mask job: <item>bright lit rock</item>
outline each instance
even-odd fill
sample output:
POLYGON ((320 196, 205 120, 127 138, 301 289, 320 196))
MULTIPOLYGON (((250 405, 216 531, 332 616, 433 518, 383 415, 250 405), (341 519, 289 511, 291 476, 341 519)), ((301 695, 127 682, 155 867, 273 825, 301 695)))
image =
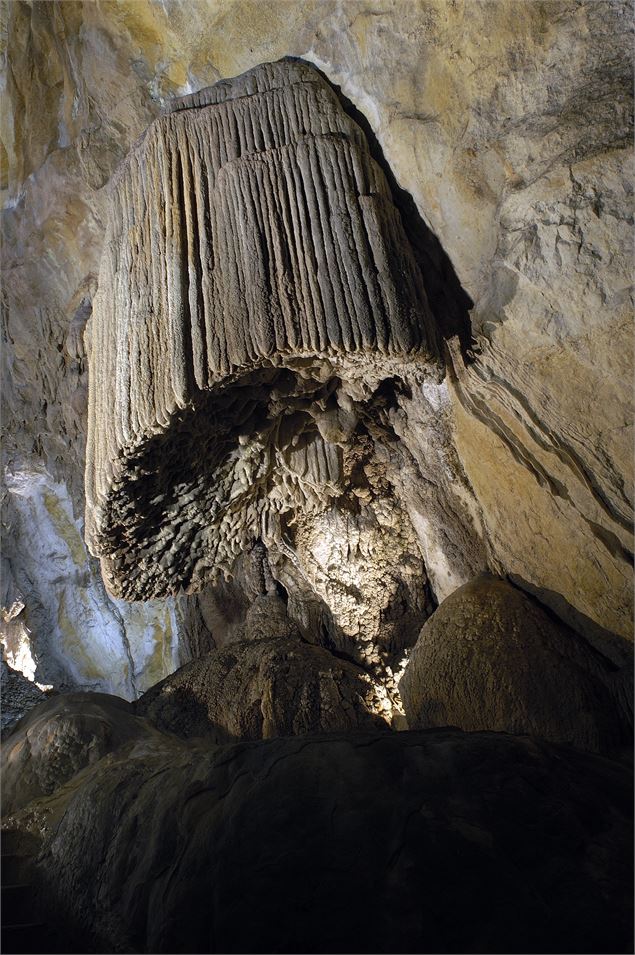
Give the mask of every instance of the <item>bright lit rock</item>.
POLYGON ((112 693, 130 699, 171 672, 178 665, 177 628, 173 604, 129 604, 107 598, 95 561, 91 561, 83 540, 81 520, 75 518, 66 485, 53 480, 44 470, 6 472, 5 520, 10 541, 3 554, 3 619, 0 625, 0 637, 9 664, 40 685, 70 686, 112 693))

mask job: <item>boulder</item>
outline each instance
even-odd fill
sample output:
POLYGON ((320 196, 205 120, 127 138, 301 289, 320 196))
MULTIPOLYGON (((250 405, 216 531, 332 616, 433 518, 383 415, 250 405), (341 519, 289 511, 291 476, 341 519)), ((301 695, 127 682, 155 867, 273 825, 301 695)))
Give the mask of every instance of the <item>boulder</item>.
POLYGON ((489 730, 530 734, 599 752, 614 751, 629 742, 633 725, 622 701, 624 673, 525 593, 503 580, 482 574, 446 599, 424 625, 399 685, 409 726, 414 730, 452 725, 468 731, 489 730))

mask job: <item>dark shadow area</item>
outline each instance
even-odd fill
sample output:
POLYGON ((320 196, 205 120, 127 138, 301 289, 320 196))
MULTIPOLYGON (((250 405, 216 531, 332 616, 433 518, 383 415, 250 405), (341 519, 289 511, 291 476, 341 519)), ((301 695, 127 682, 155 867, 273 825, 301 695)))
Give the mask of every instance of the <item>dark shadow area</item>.
POLYGON ((425 732, 315 735, 230 744, 217 751, 176 740, 170 753, 150 749, 136 758, 136 774, 124 775, 120 765, 102 766, 85 774, 54 835, 43 834, 37 880, 51 903, 21 947, 6 945, 5 952, 296 953, 475 953, 632 952, 632 788, 628 768, 600 757, 526 737, 438 729, 425 732), (49 927, 57 932, 66 945, 52 944, 49 927), (116 813, 111 809, 113 786, 117 794, 116 813))
POLYGON ((80 953, 106 952, 105 943, 99 944, 71 912, 66 900, 61 895, 53 882, 43 874, 37 863, 39 854, 43 848, 43 841, 24 829, 11 828, 2 830, 1 843, 2 887, 2 918, 1 951, 5 953, 47 953, 53 955, 60 953, 80 953))
POLYGON ((343 93, 341 89, 322 71, 312 63, 299 57, 286 57, 282 59, 305 63, 314 69, 328 84, 336 95, 344 111, 363 131, 368 143, 371 156, 384 173, 423 278, 428 300, 443 339, 459 338, 462 356, 466 364, 473 360, 472 347, 475 343, 473 339, 470 311, 474 304, 469 295, 463 288, 449 258, 438 239, 424 221, 411 194, 400 186, 366 117, 343 93))
POLYGON ((605 683, 620 716, 621 729, 614 749, 606 752, 607 756, 633 766, 633 731, 634 723, 633 702, 634 680, 632 643, 616 634, 607 630, 575 608, 559 593, 535 586, 518 575, 510 574, 506 577, 512 585, 539 604, 541 610, 559 626, 569 629, 572 646, 585 645, 597 659, 598 669, 608 671, 608 678, 605 683))
MULTIPOLYGON (((134 703, 136 714, 148 720, 162 732, 173 734, 185 740, 196 740, 206 745, 220 745, 237 742, 238 738, 217 722, 212 719, 207 708, 196 696, 189 686, 173 686, 173 674, 153 686, 134 703)), ((259 701, 255 709, 259 711, 259 701)))
POLYGON ((541 604, 543 610, 560 624, 564 623, 577 635, 581 636, 608 662, 614 666, 616 672, 626 669, 632 674, 633 658, 633 646, 628 640, 602 627, 572 605, 559 592, 537 587, 517 574, 507 574, 509 582, 541 604))

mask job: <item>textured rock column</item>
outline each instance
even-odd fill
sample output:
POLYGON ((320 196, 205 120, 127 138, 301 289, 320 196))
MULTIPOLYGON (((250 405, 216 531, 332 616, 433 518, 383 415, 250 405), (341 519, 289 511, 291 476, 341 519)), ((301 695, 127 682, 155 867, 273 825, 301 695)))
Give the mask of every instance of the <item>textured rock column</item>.
POLYGON ((363 133, 342 110, 334 93, 315 70, 305 64, 283 61, 258 67, 243 75, 172 103, 168 113, 154 122, 124 162, 114 184, 105 248, 90 327, 90 384, 86 482, 86 535, 92 552, 101 558, 105 581, 112 593, 135 600, 163 596, 184 586, 193 590, 231 563, 249 531, 257 534, 272 508, 281 507, 275 484, 292 479, 301 505, 317 484, 325 495, 337 494, 342 451, 319 418, 342 382, 366 381, 378 365, 377 381, 407 366, 434 375, 435 333, 422 281, 384 177, 370 156, 363 133))

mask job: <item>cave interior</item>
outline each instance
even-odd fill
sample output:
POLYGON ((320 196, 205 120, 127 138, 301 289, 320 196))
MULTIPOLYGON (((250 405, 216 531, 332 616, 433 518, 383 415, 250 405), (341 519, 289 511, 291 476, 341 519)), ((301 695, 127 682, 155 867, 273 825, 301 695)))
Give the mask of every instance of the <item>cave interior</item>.
MULTIPOLYGON (((30 173, 16 144, 34 124, 27 69, 54 49, 68 85, 92 75, 87 45, 118 24, 134 39, 146 0, 108 11, 89 4, 16 3, 8 15, 12 133, 4 228, 7 311, 3 397, 6 413, 2 611, 2 945, 9 952, 603 953, 633 951, 632 780, 632 501, 628 439, 632 418, 613 321, 626 300, 590 295, 626 255, 612 163, 626 162, 624 144, 598 137, 580 153, 585 104, 560 106, 561 144, 574 128, 578 152, 533 178, 507 171, 492 202, 499 231, 479 270, 467 268, 459 231, 477 248, 480 216, 467 210, 463 226, 444 230, 432 199, 453 218, 435 151, 406 177, 397 132, 382 125, 345 71, 281 38, 277 53, 175 88, 147 109, 130 98, 135 123, 117 120, 116 96, 90 126, 77 92, 64 140, 30 173), (37 324, 64 297, 63 344, 37 324), (577 322, 539 311, 551 290, 577 322), (87 229, 76 282, 69 261, 87 229), (550 260, 542 229, 560 229, 550 260), (29 255, 40 241, 58 267, 29 255), (51 208, 52 233, 44 227, 42 188, 51 208), (417 175, 438 183, 416 193, 417 175)), ((539 31, 533 10, 517 11, 519 32, 562 40, 573 6, 588 22, 597 6, 554 1, 539 31)), ((458 5, 424 1, 397 6, 426 44, 458 5)), ((575 41, 599 60, 592 80, 624 93, 598 33, 575 41)), ((436 114, 410 112, 390 107, 435 137, 436 114)), ((349 0, 341 8, 393 19, 374 3, 349 0)), ((117 76, 111 39, 93 61, 117 76)), ((477 13, 494 21, 516 5, 498 0, 477 13)), ((531 151, 535 127, 516 120, 521 150, 531 151)), ((617 31, 625 4, 610 0, 608 22, 617 31)), ((534 47, 526 55, 539 74, 551 63, 534 47)), ((174 35, 188 36, 176 3, 174 35)), ((461 187, 482 191, 473 170, 461 187)), ((310 18, 310 2, 291 5, 310 18)))

